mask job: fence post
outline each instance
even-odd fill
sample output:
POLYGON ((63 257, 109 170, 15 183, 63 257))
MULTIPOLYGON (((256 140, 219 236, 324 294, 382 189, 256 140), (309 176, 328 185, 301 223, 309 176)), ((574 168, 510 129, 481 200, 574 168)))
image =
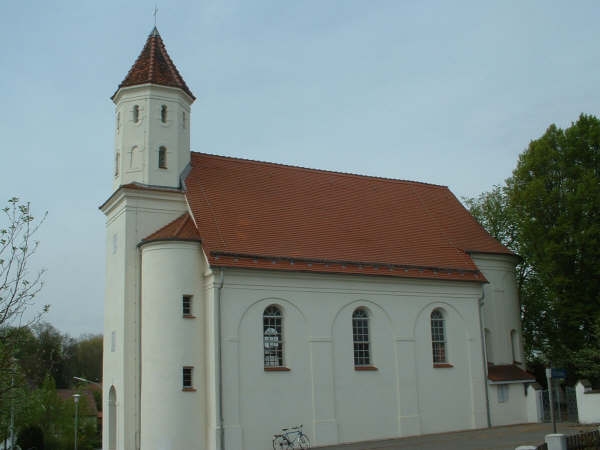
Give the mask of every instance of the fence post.
POLYGON ((567 436, 563 434, 549 434, 545 436, 545 441, 548 446, 548 450, 567 450, 567 436))

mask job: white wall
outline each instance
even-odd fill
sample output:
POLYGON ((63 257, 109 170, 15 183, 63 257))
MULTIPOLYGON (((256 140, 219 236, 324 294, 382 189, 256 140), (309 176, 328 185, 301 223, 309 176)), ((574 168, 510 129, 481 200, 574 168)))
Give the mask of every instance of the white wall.
POLYGON ((121 185, 133 182, 157 186, 179 187, 179 177, 190 160, 190 106, 193 100, 179 89, 156 85, 143 85, 120 88, 114 99, 116 104, 115 119, 119 124, 115 133, 115 156, 119 155, 119 173, 114 176, 113 189, 115 190, 121 185), (167 167, 163 169, 158 167, 158 148, 163 145, 167 150, 167 167), (163 105, 167 106, 167 120, 164 124, 161 120, 161 109, 163 105), (139 122, 133 122, 133 109, 137 105, 139 109, 139 122), (185 112, 185 124, 182 117, 185 112))
POLYGON ((472 258, 489 282, 484 288, 483 326, 490 331, 487 335, 488 341, 488 361, 495 364, 511 364, 515 362, 524 363, 523 359, 519 302, 514 270, 517 259, 508 255, 472 254, 472 258), (515 330, 516 342, 514 350, 511 335, 511 330, 515 330))
MULTIPOLYGON (((498 391, 500 384, 490 384, 488 387, 488 392, 490 404, 490 410, 492 422, 492 426, 499 426, 522 423, 525 423, 529 421, 528 413, 527 398, 525 395, 524 383, 513 383, 511 384, 502 384, 508 388, 508 397, 506 401, 501 403, 498 398, 498 391)), ((536 394, 527 393, 531 395, 536 394)))
POLYGON ((204 335, 206 316, 202 282, 204 267, 199 243, 193 242, 165 241, 146 244, 142 247, 142 306, 141 317, 142 331, 141 448, 176 449, 206 448, 207 429, 206 364, 207 357, 204 335), (183 366, 193 367, 193 390, 183 390, 182 379, 183 366), (182 317, 182 295, 192 295, 192 317, 182 317), (177 271, 165 270, 170 267, 179 267, 177 271), (168 411, 168 414, 159 414, 158 411, 168 411))
POLYGON ((313 444, 319 445, 432 432, 485 427, 485 391, 478 311, 478 299, 481 295, 481 285, 474 283, 395 279, 391 278, 308 274, 226 269, 222 294, 225 446, 228 450, 270 448, 272 435, 284 426, 302 423, 313 444), (277 304, 284 313, 284 334, 287 372, 264 372, 263 365, 262 317, 265 307, 277 304), (351 314, 359 305, 370 312, 371 349, 375 371, 356 371, 353 366, 351 314), (448 336, 449 368, 434 368, 432 363, 429 314, 436 307, 443 308, 447 315, 446 327, 448 336))
MULTIPOLYGON (((139 279, 140 275, 139 256, 137 245, 142 239, 188 210, 182 193, 174 192, 131 190, 123 189, 118 191, 101 207, 106 217, 106 284, 104 318, 103 390, 107 393, 114 385, 117 399, 116 409, 117 419, 116 428, 118 449, 130 450, 136 448, 139 441, 139 369, 140 365, 139 306, 139 279)), ((108 436, 110 420, 107 416, 103 422, 103 449, 109 450, 108 436)), ((104 399, 104 411, 109 411, 107 394, 104 399)))
POLYGON ((576 386, 576 393, 578 413, 579 423, 596 423, 600 422, 600 392, 596 391, 592 392, 590 387, 579 381, 576 386))
POLYGON ((534 385, 530 384, 527 389, 527 397, 526 401, 527 405, 527 422, 543 422, 543 407, 541 395, 542 391, 541 388, 535 388, 534 385))

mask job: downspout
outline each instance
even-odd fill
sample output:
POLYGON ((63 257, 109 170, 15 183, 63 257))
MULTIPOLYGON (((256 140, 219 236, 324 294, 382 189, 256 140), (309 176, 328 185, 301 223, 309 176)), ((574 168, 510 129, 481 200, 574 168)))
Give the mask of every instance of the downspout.
POLYGON ((137 429, 135 437, 135 445, 137 450, 139 450, 141 445, 141 411, 142 407, 141 402, 142 372, 142 293, 142 250, 140 246, 137 246, 138 258, 138 337, 138 396, 137 429))
POLYGON ((137 401, 137 429, 134 436, 135 444, 135 448, 139 450, 141 444, 142 422, 142 251, 141 247, 137 244, 138 270, 138 315, 137 319, 138 323, 137 329, 138 351, 138 372, 137 401))
POLYGON ((216 301, 217 311, 217 325, 218 329, 216 334, 217 338, 218 368, 218 396, 219 418, 220 440, 220 449, 225 450, 224 441, 225 433, 224 433, 223 398, 223 387, 222 364, 222 335, 221 326, 222 322, 221 317, 221 295, 224 282, 224 269, 221 267, 219 281, 217 287, 217 297, 216 301))
POLYGON ((482 285, 482 295, 478 302, 478 308, 480 329, 482 346, 482 353, 484 373, 485 377, 484 382, 484 386, 486 409, 487 427, 491 429, 491 416, 489 400, 488 385, 488 375, 487 352, 487 348, 485 334, 484 322, 483 320, 482 309, 484 305, 485 293, 485 289, 482 285))

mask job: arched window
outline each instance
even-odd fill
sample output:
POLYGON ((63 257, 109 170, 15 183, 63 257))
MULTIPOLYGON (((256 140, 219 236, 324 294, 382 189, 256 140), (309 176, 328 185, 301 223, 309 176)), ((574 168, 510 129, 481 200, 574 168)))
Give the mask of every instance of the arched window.
POLYGON ((167 121, 167 107, 166 105, 162 105, 161 108, 161 121, 162 123, 166 123, 167 121))
POLYGON ((369 331, 369 315, 367 310, 363 309, 356 309, 352 315, 353 347, 354 366, 371 366, 369 331))
POLYGON ((431 313, 431 326, 432 346, 433 362, 434 364, 447 363, 447 347, 445 327, 445 321, 443 313, 438 308, 431 313))
POLYGON ((116 122, 117 134, 120 132, 120 112, 117 113, 117 118, 116 122))
POLYGON ((520 345, 518 332, 514 329, 510 331, 511 345, 513 362, 520 363, 520 345))
POLYGON ((264 368, 275 367, 283 367, 284 363, 283 358, 283 345, 282 322, 282 317, 281 310, 276 306, 272 305, 265 309, 263 315, 263 335, 264 357, 264 368))
POLYGON ((487 362, 493 364, 494 362, 493 350, 492 341, 492 335, 490 330, 486 328, 485 328, 484 332, 485 338, 485 343, 487 362))
POLYGON ((116 410, 116 391, 113 385, 109 390, 108 411, 108 446, 109 450, 116 450, 116 427, 117 423, 116 410))
POLYGON ((162 146, 159 147, 158 160, 158 167, 162 169, 166 169, 167 167, 167 152, 166 147, 162 146))
POLYGON ((184 110, 182 113, 182 128, 185 129, 186 127, 186 114, 184 110))
POLYGON ((138 123, 139 119, 139 107, 138 105, 134 105, 133 110, 133 121, 134 123, 138 123))
POLYGON ((119 175, 119 168, 120 152, 116 152, 115 157, 115 170, 114 175, 115 177, 119 175))

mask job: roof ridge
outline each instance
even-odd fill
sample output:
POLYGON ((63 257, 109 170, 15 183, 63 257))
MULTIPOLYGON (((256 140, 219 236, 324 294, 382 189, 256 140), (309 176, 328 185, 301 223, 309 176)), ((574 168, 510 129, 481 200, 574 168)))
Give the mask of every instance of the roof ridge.
POLYGON ((282 163, 278 163, 247 158, 213 154, 202 152, 191 151, 192 154, 203 155, 207 157, 221 159, 233 160, 266 166, 274 166, 302 170, 319 173, 335 175, 348 177, 367 178, 378 181, 388 181, 398 183, 413 184, 448 190, 450 190, 448 186, 418 181, 364 174, 314 168, 304 166, 282 163))

